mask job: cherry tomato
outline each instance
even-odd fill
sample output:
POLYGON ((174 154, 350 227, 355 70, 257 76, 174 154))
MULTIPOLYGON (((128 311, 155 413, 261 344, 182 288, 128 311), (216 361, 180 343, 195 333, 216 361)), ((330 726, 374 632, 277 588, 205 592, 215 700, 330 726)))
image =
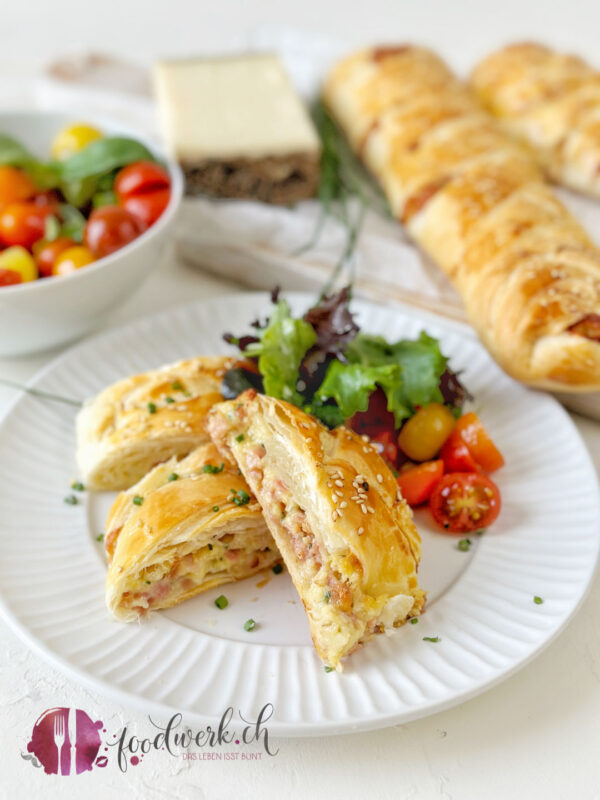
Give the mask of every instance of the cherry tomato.
POLYGON ((456 472, 479 472, 480 468, 472 456, 467 446, 464 442, 459 431, 455 429, 451 434, 442 447, 440 453, 440 458, 444 461, 445 471, 449 473, 456 472))
POLYGON ((0 166, 0 205, 25 201, 32 197, 36 191, 36 187, 25 173, 21 170, 15 167, 9 166, 0 166))
POLYGON ((435 402, 419 409, 410 419, 405 422, 398 437, 398 443, 403 452, 413 461, 428 461, 434 458, 454 428, 456 423, 453 414, 447 407, 440 403, 435 402))
POLYGON ((435 522, 448 532, 464 533, 487 527, 495 521, 500 511, 501 501, 499 489, 490 479, 479 473, 451 473, 444 476, 434 489, 429 502, 435 522))
POLYGON ((81 246, 73 246, 60 253, 56 259, 51 273, 56 276, 62 276, 70 274, 81 268, 86 266, 95 260, 93 255, 87 247, 81 246))
POLYGON ((456 425, 456 429, 475 460, 486 472, 493 472, 504 465, 504 459, 475 413, 471 412, 460 417, 456 425))
POLYGON ((397 465, 398 459, 398 448, 395 439, 395 433, 392 431, 383 431, 371 437, 371 441, 380 454, 388 463, 394 467, 397 465))
POLYGON ((8 271, 15 272, 19 275, 22 282, 27 282, 35 280, 38 276, 38 271, 34 260, 30 253, 24 248, 20 246, 13 246, 8 248, 0 253, 0 268, 8 271))
POLYGON ((40 275, 44 277, 48 277, 52 275, 55 263, 59 255, 69 248, 76 246, 76 242, 66 237, 60 237, 50 242, 41 240, 35 244, 33 248, 34 256, 40 275))
POLYGON ((20 284, 22 280, 21 274, 13 270, 0 268, 0 287, 15 285, 20 284))
POLYGON ((43 237, 45 226, 45 218, 51 213, 51 209, 47 207, 40 207, 31 202, 12 203, 4 207, 0 214, 0 238, 7 246, 18 245, 30 249, 35 242, 43 237))
POLYGON ((409 505, 414 506, 420 505, 428 500, 436 486, 443 476, 444 470, 444 463, 440 460, 436 460, 420 464, 401 471, 397 478, 398 485, 401 491, 402 495, 409 505))
POLYGON ((136 195, 129 196, 122 199, 121 204, 124 208, 142 221, 146 227, 151 227, 162 214, 169 203, 170 195, 170 188, 165 188, 154 191, 151 191, 136 195))
POLYGON ((101 258, 119 249, 139 236, 145 229, 144 223, 125 209, 117 206, 104 206, 92 211, 85 227, 84 242, 96 258, 101 258))
POLYGON ((57 160, 63 160, 75 154, 84 148, 93 141, 103 137, 102 133, 95 127, 82 123, 77 123, 64 128, 56 134, 51 146, 51 153, 53 158, 57 160))
POLYGON ((114 190, 121 201, 128 197, 161 189, 168 189, 170 185, 170 177, 166 169, 154 162, 146 161, 139 161, 130 164, 120 170, 115 179, 114 190))

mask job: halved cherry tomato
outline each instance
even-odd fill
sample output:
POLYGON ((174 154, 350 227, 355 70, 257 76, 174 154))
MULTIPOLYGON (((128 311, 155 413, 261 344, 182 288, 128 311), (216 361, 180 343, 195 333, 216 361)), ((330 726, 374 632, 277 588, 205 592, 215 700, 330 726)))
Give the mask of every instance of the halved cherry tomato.
POLYGON ((434 519, 445 531, 455 533, 471 532, 491 525, 497 519, 501 506, 500 490, 490 479, 479 473, 452 473, 444 476, 433 490, 429 502, 434 519))
POLYGON ((144 223, 125 209, 117 206, 104 206, 92 211, 85 227, 84 242, 96 258, 101 258, 119 249, 139 236, 145 229, 144 223))
POLYGON ((57 259, 59 255, 69 248, 76 246, 76 242, 69 238, 65 237, 60 237, 50 242, 41 240, 33 246, 34 257, 41 276, 46 277, 51 276, 57 259))
POLYGON ((503 466, 505 462, 502 455, 495 445, 479 419, 475 413, 469 412, 458 419, 456 429, 475 460, 486 472, 492 472, 503 466))
POLYGON ((165 188, 157 190, 145 192, 141 194, 128 196, 121 200, 121 204, 124 208, 142 221, 146 227, 151 227, 162 214, 169 203, 170 195, 170 188, 165 188))
POLYGON ((34 242, 42 238, 44 234, 46 217, 51 213, 51 209, 47 207, 39 207, 32 202, 12 203, 4 207, 0 213, 0 238, 7 246, 18 245, 30 249, 34 242))
POLYGON ((36 191, 36 187, 27 175, 21 170, 15 167, 9 166, 0 166, 0 205, 25 201, 32 197, 36 191))
POLYGON ((441 448, 440 457, 443 460, 446 473, 461 472, 467 473, 480 471, 480 468, 472 456, 467 446, 464 442, 459 431, 454 430, 441 448))
POLYGON ((0 287, 15 285, 20 284, 22 280, 21 274, 13 270, 0 268, 0 287))
POLYGON ((403 452, 413 461, 429 461, 435 457, 446 440, 453 430, 456 423, 452 412, 441 403, 433 402, 421 408, 409 419, 405 422, 398 437, 398 444, 403 452))
POLYGON ((57 276, 62 276, 70 274, 81 268, 85 267, 94 261, 93 255, 87 247, 79 246, 74 246, 65 250, 57 257, 51 273, 57 276))
POLYGON ((170 185, 170 177, 168 172, 159 164, 149 161, 139 161, 130 164, 120 170, 115 179, 114 190, 121 201, 128 197, 161 189, 168 189, 170 185))
POLYGON ((423 463, 400 472, 397 478, 398 485, 404 498, 410 506, 415 506, 420 505, 428 500, 436 486, 443 477, 444 469, 444 464, 442 460, 438 460, 423 463))

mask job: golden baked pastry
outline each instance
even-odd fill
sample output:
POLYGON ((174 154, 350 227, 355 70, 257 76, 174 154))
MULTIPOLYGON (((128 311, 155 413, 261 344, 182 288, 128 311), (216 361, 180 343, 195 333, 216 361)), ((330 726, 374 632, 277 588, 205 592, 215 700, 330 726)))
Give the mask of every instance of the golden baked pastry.
POLYGON ((198 448, 180 462, 175 457, 156 467, 131 489, 120 494, 113 505, 107 521, 105 543, 110 564, 106 582, 106 603, 112 614, 121 621, 132 621, 148 611, 171 607, 199 593, 224 583, 245 578, 280 561, 280 556, 264 522, 260 508, 236 466, 222 456, 211 442, 198 448))
POLYGON ((593 246, 585 231, 554 196, 532 156, 506 134, 437 56, 424 48, 404 46, 364 50, 347 58, 335 67, 324 85, 324 100, 353 146, 383 187, 394 215, 405 224, 410 234, 447 274, 462 295, 469 320, 492 355, 510 375, 534 386, 561 391, 592 391, 600 389, 600 251, 593 246))
POLYGON ((326 664, 337 669, 342 659, 375 633, 388 631, 420 613, 426 597, 417 584, 417 568, 420 557, 420 539, 412 519, 411 510, 402 498, 396 480, 376 450, 344 426, 331 431, 293 405, 249 390, 235 400, 214 406, 207 418, 207 429, 224 454, 234 457, 263 510, 263 514, 305 607, 315 648, 326 664))
POLYGON ((221 385, 224 374, 234 363, 233 359, 222 357, 198 357, 172 364, 124 379, 106 388, 96 397, 87 401, 77 418, 77 460, 82 479, 88 489, 121 490, 130 487, 157 464, 175 455, 181 457, 208 440, 202 421, 210 407, 221 400, 221 385))
POLYGON ((600 73, 577 56, 561 53, 538 43, 519 43, 505 47, 486 58, 476 67, 471 76, 472 85, 480 100, 501 122, 508 132, 520 138, 530 146, 551 179, 579 191, 600 197, 600 73))

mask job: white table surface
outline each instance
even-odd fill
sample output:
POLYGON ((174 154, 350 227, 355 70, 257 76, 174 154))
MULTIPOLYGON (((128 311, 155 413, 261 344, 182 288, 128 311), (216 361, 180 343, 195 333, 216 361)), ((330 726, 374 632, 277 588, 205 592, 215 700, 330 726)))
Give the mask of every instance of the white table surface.
MULTIPOLYGON (((127 729, 141 737, 150 733, 148 718, 70 680, 25 647, 5 624, 0 621, 0 798, 204 798, 211 800, 269 798, 368 798, 403 800, 418 798, 450 798, 460 800, 600 798, 600 581, 596 579, 586 600, 566 630, 536 660, 503 684, 456 708, 419 721, 376 732, 329 738, 277 741, 278 756, 250 762, 181 761, 159 752, 148 755, 144 763, 122 774, 110 760, 107 768, 73 778, 50 777, 20 758, 39 713, 52 706, 75 706, 104 721, 107 730, 127 729)), ((340 0, 311 0, 285 4, 271 0, 200 2, 177 0, 152 5, 140 0, 107 0, 93 5, 93 22, 81 20, 82 3, 71 0, 39 1, 3 6, 0 33, 0 76, 32 74, 43 63, 68 51, 96 49, 150 63, 154 57, 218 50, 236 34, 242 37, 260 25, 295 25, 317 33, 335 33, 353 45, 372 40, 421 40, 434 45, 459 69, 466 70, 481 54, 508 39, 539 38, 595 57, 600 18, 599 6, 580 0, 566 2, 505 0, 501 3, 466 0, 371 0, 366 7, 340 0)), ((178 262, 168 253, 160 268, 134 296, 114 314, 115 323, 181 302, 220 295, 240 288, 212 279, 178 262)), ((57 353, 0 361, 0 376, 24 382, 57 353)), ((573 417, 588 446, 600 475, 600 424, 573 417)), ((14 398, 16 392, 0 387, 0 416, 14 398)))

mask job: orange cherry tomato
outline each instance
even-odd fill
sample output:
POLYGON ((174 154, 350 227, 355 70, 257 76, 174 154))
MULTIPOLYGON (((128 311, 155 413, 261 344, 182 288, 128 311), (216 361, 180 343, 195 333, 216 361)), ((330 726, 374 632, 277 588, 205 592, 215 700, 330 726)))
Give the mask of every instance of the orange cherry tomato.
POLYGON ((401 491, 402 495, 409 505, 413 506, 417 506, 427 501, 444 474, 444 464, 442 459, 423 463, 400 472, 397 478, 397 482, 401 491))
POLYGON ((462 438, 460 431, 454 430, 443 445, 440 452, 440 458, 443 460, 446 473, 459 472, 467 473, 480 471, 480 468, 462 438))
POLYGON ((162 214, 169 203, 171 193, 169 188, 165 188, 154 191, 150 191, 135 195, 128 196, 121 200, 121 204, 124 208, 142 221, 146 227, 152 226, 162 214))
POLYGON ((4 207, 0 213, 0 238, 4 244, 9 246, 18 245, 30 250, 34 243, 43 237, 46 217, 51 213, 51 209, 47 207, 40 207, 31 202, 11 203, 4 207))
POLYGON ((494 522, 500 513, 501 501, 499 489, 490 479, 479 473, 452 473, 444 476, 433 490, 429 501, 430 509, 437 524, 449 533, 465 533, 488 527, 494 522))
POLYGON ((96 258, 101 258, 121 248, 139 236, 145 229, 143 222, 138 218, 125 209, 117 206, 104 206, 92 211, 85 227, 84 242, 96 258))
POLYGON ((87 247, 81 246, 73 246, 63 251, 56 259, 52 272, 56 276, 62 276, 70 274, 83 267, 87 266, 95 260, 93 255, 87 247))
POLYGON ((10 166, 0 166, 0 205, 25 201, 32 197, 36 192, 36 187, 27 175, 20 169, 10 166))
POLYGON ((492 472, 503 466, 505 462, 502 455, 495 445, 479 419, 475 413, 469 412, 458 419, 456 426, 456 430, 460 435, 476 462, 487 472, 492 472))
POLYGON ((0 268, 0 287, 15 285, 22 283, 23 281, 21 274, 18 272, 13 270, 0 268))
POLYGON ((41 240, 35 244, 33 248, 34 256, 40 275, 44 277, 51 277, 58 256, 68 249, 76 246, 76 242, 69 238, 65 237, 60 237, 50 242, 41 240))
POLYGON ((114 190, 121 201, 128 197, 170 187, 170 176, 166 169, 155 162, 145 161, 139 161, 130 164, 120 170, 115 179, 114 190))

